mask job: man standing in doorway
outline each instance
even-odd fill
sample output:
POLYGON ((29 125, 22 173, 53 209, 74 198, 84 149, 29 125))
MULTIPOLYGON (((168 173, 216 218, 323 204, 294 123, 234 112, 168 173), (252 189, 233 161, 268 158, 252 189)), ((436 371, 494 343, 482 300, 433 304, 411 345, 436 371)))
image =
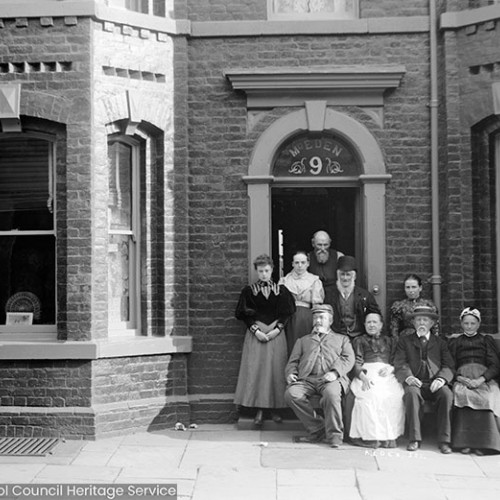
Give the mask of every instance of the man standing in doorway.
POLYGON ((344 255, 339 258, 337 262, 336 279, 335 287, 331 288, 329 293, 325 292, 325 303, 330 304, 334 312, 334 321, 332 327, 334 331, 348 335, 351 339, 363 333, 364 333, 364 321, 366 314, 373 313, 381 314, 380 309, 375 299, 371 293, 355 284, 357 272, 357 265, 354 257, 344 255))
POLYGON ((326 297, 331 296, 332 290, 335 288, 337 279, 337 259, 345 254, 335 249, 331 248, 331 238, 327 232, 322 230, 316 232, 313 236, 312 241, 313 251, 309 253, 310 262, 308 271, 318 276, 322 282, 325 293, 325 303, 329 303, 326 297))

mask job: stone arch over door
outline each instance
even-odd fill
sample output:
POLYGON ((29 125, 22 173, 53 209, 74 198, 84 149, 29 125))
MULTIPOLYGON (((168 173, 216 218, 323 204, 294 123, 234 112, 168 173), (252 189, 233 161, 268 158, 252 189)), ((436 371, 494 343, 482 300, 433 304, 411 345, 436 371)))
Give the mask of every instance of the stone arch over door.
MULTIPOLYGON (((247 183, 249 200, 249 274, 253 279, 253 271, 251 263, 256 256, 264 251, 271 253, 271 186, 276 180, 272 174, 273 160, 281 144, 294 135, 305 131, 316 132, 327 130, 346 140, 358 154, 361 161, 363 172, 355 179, 359 187, 362 200, 362 218, 363 260, 366 271, 366 282, 369 289, 375 293, 381 309, 385 311, 386 286, 385 197, 386 183, 392 178, 386 172, 382 151, 374 137, 364 125, 346 114, 327 108, 325 101, 307 101, 304 108, 290 113, 277 120, 264 131, 257 141, 251 156, 248 173, 243 179, 247 183)), ((346 179, 339 178, 335 181, 340 183, 346 179)))

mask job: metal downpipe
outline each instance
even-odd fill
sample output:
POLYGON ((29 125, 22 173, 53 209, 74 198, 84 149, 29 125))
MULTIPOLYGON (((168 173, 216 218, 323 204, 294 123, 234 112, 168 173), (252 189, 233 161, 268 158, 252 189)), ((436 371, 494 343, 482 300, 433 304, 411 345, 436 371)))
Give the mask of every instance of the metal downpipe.
POLYGON ((430 119, 431 145, 431 186, 432 220, 432 275, 430 279, 433 291, 433 300, 440 313, 441 311, 441 291, 440 258, 439 215, 439 169, 438 146, 438 100, 437 61, 437 23, 436 0, 430 0, 429 5, 429 17, 430 25, 429 29, 430 39, 430 119))

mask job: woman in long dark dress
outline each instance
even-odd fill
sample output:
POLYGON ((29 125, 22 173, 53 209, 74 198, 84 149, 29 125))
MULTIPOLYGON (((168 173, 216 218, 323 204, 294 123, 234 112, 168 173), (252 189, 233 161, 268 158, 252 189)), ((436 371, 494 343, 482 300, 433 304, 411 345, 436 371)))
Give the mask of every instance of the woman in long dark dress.
POLYGON ((452 447, 459 449, 466 454, 472 452, 478 455, 483 455, 486 450, 500 452, 500 391, 497 383, 494 379, 500 372, 500 364, 497 350, 491 337, 478 333, 481 320, 480 312, 476 309, 467 308, 462 311, 460 317, 463 333, 457 337, 450 339, 450 351, 456 363, 457 375, 453 388, 454 400, 454 411, 452 433, 452 447))
POLYGON ((281 422, 281 417, 276 410, 287 407, 284 398, 286 386, 284 371, 287 360, 287 346, 284 328, 288 319, 295 311, 295 300, 287 288, 272 281, 273 261, 268 255, 263 254, 257 257, 253 264, 259 279, 256 283, 247 286, 242 290, 236 309, 236 318, 243 321, 247 327, 234 402, 238 405, 258 409, 253 423, 257 427, 262 426, 264 416, 263 409, 271 410, 273 421, 281 422))
MULTIPOLYGON (((402 336, 409 335, 415 332, 412 320, 412 314, 415 307, 424 306, 429 306, 437 313, 437 309, 432 300, 421 297, 423 287, 421 278, 415 274, 408 274, 404 279, 404 287, 406 298, 402 300, 396 301, 391 305, 390 312, 390 335, 396 339, 402 336)), ((434 334, 439 334, 439 325, 437 322, 432 328, 431 332, 434 334)))

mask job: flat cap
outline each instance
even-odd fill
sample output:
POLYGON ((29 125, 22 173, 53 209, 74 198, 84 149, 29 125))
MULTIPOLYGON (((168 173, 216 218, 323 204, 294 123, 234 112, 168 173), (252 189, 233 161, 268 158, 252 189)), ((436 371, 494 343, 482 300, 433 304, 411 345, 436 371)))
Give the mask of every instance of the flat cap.
POLYGON ((312 307, 312 313, 321 313, 326 312, 332 315, 333 317, 333 309, 331 305, 327 304, 317 304, 312 307))

